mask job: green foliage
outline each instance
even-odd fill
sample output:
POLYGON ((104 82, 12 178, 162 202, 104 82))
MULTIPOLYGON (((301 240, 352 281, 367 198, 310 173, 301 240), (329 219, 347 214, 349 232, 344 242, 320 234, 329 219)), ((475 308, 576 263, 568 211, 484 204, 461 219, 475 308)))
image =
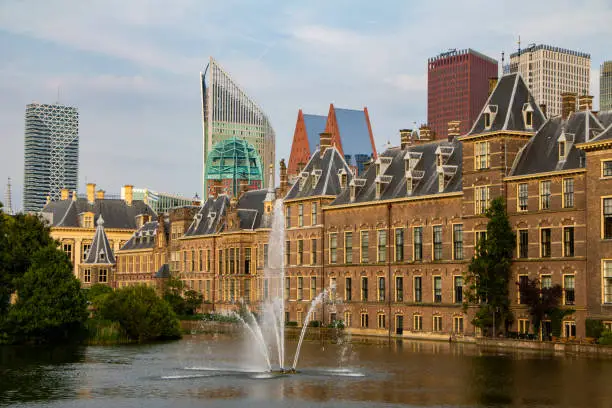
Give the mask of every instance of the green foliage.
POLYGON ((103 303, 107 296, 113 292, 113 289, 109 286, 104 284, 96 283, 89 288, 84 290, 85 295, 87 300, 95 309, 99 308, 102 303, 103 303))
POLYGON ((212 321, 226 323, 238 323, 239 321, 238 317, 234 315, 223 314, 215 313, 206 313, 202 314, 202 320, 207 321, 212 321))
POLYGON ((515 242, 515 236, 507 216, 504 198, 499 197, 492 200, 490 206, 485 213, 488 219, 487 230, 487 235, 485 239, 481 239, 476 248, 475 254, 470 263, 465 278, 466 287, 464 309, 471 305, 478 305, 479 309, 473 322, 477 326, 486 330, 492 326, 494 319, 496 328, 501 324, 507 325, 512 322, 513 317, 510 311, 509 289, 510 269, 515 242))
POLYGON ((286 321, 285 324, 285 326, 290 327, 298 327, 298 322, 294 321, 286 321))
POLYGON ((603 345, 612 345, 612 332, 607 330, 606 330, 602 332, 601 335, 598 340, 598 344, 603 345))
POLYGON ((92 345, 121 344, 130 343, 131 340, 127 337, 118 322, 103 320, 95 318, 87 319, 85 326, 87 330, 87 344, 92 345))
POLYGON ((322 322, 317 320, 313 320, 308 323, 308 327, 321 327, 322 323, 322 322))
POLYGON ((333 321, 327 325, 327 328, 344 329, 345 327, 344 322, 341 320, 335 320, 333 321))
POLYGON ((48 343, 69 340, 74 338, 76 333, 81 331, 87 318, 86 301, 80 287, 79 281, 74 277, 71 264, 66 254, 52 244, 37 251, 31 259, 31 265, 26 273, 20 278, 16 280, 16 287, 18 294, 17 302, 9 308, 5 324, 6 331, 10 342, 19 343, 48 343))
POLYGON ((561 337, 562 329, 562 322, 565 317, 573 314, 576 311, 573 309, 564 309, 556 308, 549 313, 549 317, 551 318, 551 330, 552 336, 557 337, 561 337))
POLYGON ((190 315, 194 315, 197 309, 202 306, 203 300, 203 295, 198 292, 193 290, 189 290, 184 293, 184 303, 186 314, 190 315))
POLYGON ((179 279, 175 277, 170 277, 165 284, 163 295, 163 299, 169 304, 176 315, 183 315, 187 314, 187 309, 186 305, 185 300, 181 295, 183 291, 184 287, 183 282, 179 279))
POLYGON ((586 319, 585 323, 586 329, 586 337, 594 338, 596 339, 600 338, 605 330, 603 322, 604 321, 591 319, 586 319))
POLYGON ((142 342, 161 339, 173 339, 181 337, 178 319, 169 304, 157 296, 153 288, 140 285, 138 286, 131 286, 119 289, 108 295, 102 304, 98 313, 100 318, 118 322, 128 338, 142 342))
POLYGON ((540 289, 540 282, 536 279, 528 279, 521 284, 517 283, 521 297, 521 302, 527 306, 535 332, 539 334, 541 323, 546 317, 551 317, 556 314, 562 299, 562 287, 559 285, 555 285, 549 288, 544 288, 540 289))

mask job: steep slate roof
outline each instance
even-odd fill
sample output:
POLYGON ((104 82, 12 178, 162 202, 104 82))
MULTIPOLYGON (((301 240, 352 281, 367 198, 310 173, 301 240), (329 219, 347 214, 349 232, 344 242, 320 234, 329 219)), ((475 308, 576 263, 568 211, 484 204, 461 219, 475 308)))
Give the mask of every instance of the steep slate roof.
POLYGON ((599 142, 608 140, 612 139, 612 111, 606 111, 598 113, 597 118, 599 121, 606 129, 588 141, 589 142, 599 142))
MULTIPOLYGON (((458 192, 462 190, 461 174, 462 168, 462 143, 455 140, 451 142, 445 141, 439 141, 409 146, 405 150, 394 146, 379 155, 379 160, 390 157, 391 161, 386 169, 380 176, 390 178, 390 182, 382 184, 383 188, 379 200, 383 200, 439 194, 438 187, 437 150, 442 148, 446 158, 442 166, 447 172, 446 184, 443 193, 458 192), (419 181, 414 177, 412 193, 408 194, 406 179, 406 165, 405 158, 410 155, 414 157, 420 157, 413 170, 413 174, 423 175, 419 181)), ((376 164, 371 164, 364 176, 365 182, 363 186, 356 189, 355 199, 352 203, 358 203, 376 201, 376 182, 377 176, 376 164)), ((346 187, 330 205, 351 204, 350 189, 346 187)))
POLYGON ((322 158, 318 149, 312 154, 309 161, 303 170, 302 173, 290 189, 284 200, 327 195, 337 195, 341 191, 338 173, 343 169, 347 174, 347 182, 350 182, 352 178, 351 170, 345 160, 334 146, 326 148, 322 158), (313 188, 313 179, 319 171, 321 173, 316 184, 313 188), (302 183, 302 187, 300 190, 300 183, 302 183))
POLYGON ((305 125, 308 138, 309 148, 311 155, 317 147, 319 143, 320 137, 320 133, 324 132, 326 125, 327 117, 323 115, 303 114, 304 123, 305 125))
POLYGON ((468 133, 470 135, 506 130, 507 131, 533 131, 539 129, 546 119, 539 106, 535 101, 521 75, 517 73, 505 75, 501 78, 485 104, 478 118, 468 133), (484 113, 487 107, 493 105, 497 106, 497 112, 489 129, 485 129, 484 113), (523 110, 525 102, 529 104, 533 110, 533 126, 530 128, 526 127, 523 118, 523 110))
MULTIPOLYGON (((158 221, 152 221, 146 223, 137 230, 132 236, 124 245, 120 250, 125 250, 148 249, 153 248, 155 244, 155 238, 157 234, 158 228, 158 221)), ((165 229, 167 232, 168 228, 165 229)))
POLYGON ((193 236, 213 234, 218 232, 222 226, 221 221, 229 204, 230 200, 227 195, 219 195, 217 198, 211 197, 204 202, 199 212, 195 215, 194 220, 185 233, 185 236, 193 236))
POLYGON ((82 227, 80 220, 80 214, 87 212, 93 212, 95 221, 99 216, 103 216, 106 228, 129 229, 137 229, 136 216, 143 214, 147 214, 156 219, 155 211, 147 204, 141 200, 134 200, 129 207, 124 200, 116 199, 96 199, 93 203, 89 203, 86 198, 77 198, 76 202, 70 199, 50 202, 42 209, 43 216, 50 221, 52 227, 82 227))
POLYGON ((96 265, 105 264, 112 265, 116 263, 114 254, 105 232, 104 227, 104 221, 102 216, 99 216, 97 220, 97 228, 87 257, 83 263, 85 264, 96 265))
POLYGON ((249 230, 269 227, 263 217, 264 211, 264 203, 265 199, 268 194, 268 190, 263 189, 259 190, 252 190, 244 193, 238 201, 237 206, 241 229, 249 230))
MULTIPOLYGON (((605 135, 601 135, 604 130, 604 125, 591 111, 580 111, 574 113, 568 118, 563 120, 561 116, 554 117, 548 120, 520 151, 510 173, 511 176, 516 176, 562 170, 585 168, 584 152, 576 148, 575 145, 587 141, 591 141, 605 135), (566 136, 566 160, 559 160, 558 140, 563 132, 566 136)), ((605 117, 606 121, 610 119, 605 117)))
POLYGON ((336 119, 341 141, 343 154, 351 156, 351 165, 354 160, 356 154, 362 154, 371 155, 376 149, 370 137, 370 132, 365 112, 364 110, 358 110, 338 108, 334 108, 336 119))

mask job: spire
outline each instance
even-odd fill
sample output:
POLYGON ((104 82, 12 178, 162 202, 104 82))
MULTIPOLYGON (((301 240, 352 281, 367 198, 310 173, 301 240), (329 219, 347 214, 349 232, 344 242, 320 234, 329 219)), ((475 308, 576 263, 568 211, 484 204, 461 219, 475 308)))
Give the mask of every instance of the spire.
POLYGON ((273 164, 270 164, 270 178, 266 196, 264 201, 267 202, 271 202, 275 201, 276 197, 274 185, 273 180, 273 164))
POLYGON ((12 202, 11 182, 11 178, 9 176, 5 195, 5 203, 6 207, 5 210, 6 214, 11 215, 13 215, 12 202))
POLYGON ((88 255, 83 264, 105 264, 110 265, 115 264, 115 256, 104 229, 104 221, 101 214, 96 221, 97 227, 95 233, 88 255))

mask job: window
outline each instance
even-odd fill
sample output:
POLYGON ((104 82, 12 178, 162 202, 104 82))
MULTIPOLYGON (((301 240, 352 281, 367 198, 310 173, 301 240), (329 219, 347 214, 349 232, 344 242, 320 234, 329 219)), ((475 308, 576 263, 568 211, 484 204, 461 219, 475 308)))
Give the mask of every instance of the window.
POLYGON ((423 322, 423 317, 420 315, 414 315, 413 318, 413 330, 416 331, 420 331, 422 330, 423 322))
POLYGON ((384 302, 385 300, 385 278, 383 277, 379 277, 378 280, 378 301, 380 302, 384 302))
POLYGON ((301 203, 299 204, 298 205, 298 225, 299 227, 303 227, 304 223, 303 222, 303 204, 301 203))
POLYGON ((574 305, 575 301, 575 275, 564 275, 564 305, 574 305))
POLYGON ((384 329, 386 326, 386 321, 385 314, 379 314, 377 315, 378 319, 378 328, 380 329, 384 329))
POLYGON ((612 198, 603 198, 603 227, 604 239, 612 239, 612 198))
POLYGON ((606 260, 608 261, 603 261, 603 300, 605 304, 612 304, 612 261, 606 260))
POLYGON ((522 183, 518 185, 518 210, 521 211, 527 211, 528 209, 528 184, 526 183, 522 183))
POLYGON ((344 323, 345 327, 351 327, 352 323, 352 317, 351 312, 345 311, 344 314, 344 323))
POLYGON ((352 300, 352 278, 348 277, 346 278, 345 279, 345 301, 347 301, 347 302, 352 300))
POLYGON ((563 336, 567 338, 571 338, 576 337, 576 325, 575 321, 564 321, 563 323, 564 329, 563 336))
POLYGON ((453 331, 456 333, 463 333, 464 321, 463 317, 461 316, 457 316, 453 317, 453 331))
POLYGON ((243 293, 243 297, 246 302, 249 303, 251 299, 251 283, 250 279, 246 279, 244 280, 243 293))
POLYGON ((563 180, 563 208, 574 208, 574 178, 567 178, 563 180))
POLYGON ((484 245, 487 237, 487 232, 485 231, 476 231, 475 234, 475 244, 477 249, 480 245, 484 245))
POLYGON ((337 261, 337 234, 335 233, 331 233, 329 237, 329 249, 330 263, 336 263, 337 261))
POLYGON ((440 276, 436 276, 435 278, 434 276, 434 302, 437 303, 441 303, 442 301, 442 279, 440 276))
POLYGON ((218 266, 219 274, 224 274, 224 268, 223 255, 223 251, 224 250, 220 249, 218 251, 218 266))
POLYGON ((442 330, 442 317, 440 316, 434 316, 433 319, 433 331, 436 332, 441 332, 442 330))
POLYGON ((440 193, 444 191, 445 185, 444 173, 442 172, 441 171, 438 175, 438 192, 440 192, 440 193))
POLYGON ((211 282, 210 280, 206 280, 205 287, 205 300, 209 301, 213 300, 211 298, 211 282))
POLYGON ((107 283, 108 273, 106 269, 100 269, 99 271, 98 278, 98 282, 103 283, 107 283))
POLYGON ((362 277, 361 280, 361 300, 363 301, 367 301, 368 299, 368 278, 366 277, 362 277))
POLYGON ((364 328, 368 328, 368 314, 366 313, 361 313, 361 327, 364 328))
POLYGON ((386 262, 387 258, 387 231, 385 230, 379 230, 378 233, 377 257, 378 262, 386 262))
POLYGON ((285 243, 285 265, 289 265, 290 263, 290 257, 291 243, 288 239, 285 243))
POLYGON ((360 248, 361 263, 368 263, 369 261, 369 231, 361 231, 360 234, 360 238, 361 250, 360 248))
POLYGON ((418 276, 419 277, 414 277, 414 302, 418 303, 422 302, 422 277, 418 276))
POLYGON ((463 224, 453 224, 453 258, 456 260, 463 260, 463 224))
POLYGON ((65 242, 62 246, 63 250, 67 255, 72 262, 72 252, 73 252, 72 248, 73 248, 72 244, 66 243, 65 242))
POLYGON ((602 166, 602 176, 605 177, 612 177, 612 160, 607 160, 609 161, 603 161, 602 166))
POLYGON ((301 239, 297 241, 298 251, 298 258, 297 263, 298 265, 302 265, 303 263, 303 240, 301 239))
POLYGON ((310 300, 314 299, 316 296, 316 277, 311 277, 310 282, 310 300))
POLYGON ((236 272, 235 269, 235 253, 236 248, 229 248, 229 268, 230 274, 234 274, 236 272))
POLYGON ((522 288, 525 288, 528 283, 528 276, 526 275, 519 275, 518 278, 518 303, 520 304, 524 304, 525 300, 524 301, 523 295, 522 288))
POLYGON ((518 231, 518 257, 521 258, 528 258, 528 245, 529 247, 528 231, 527 229, 523 229, 518 231))
POLYGON ((264 300, 267 300, 269 297, 269 283, 268 279, 264 279, 263 284, 263 296, 264 300))
POLYGON ((528 333, 529 329, 529 320, 527 319, 518 319, 518 332, 522 334, 524 334, 528 333))
POLYGON ((190 256, 190 271, 192 272, 196 270, 195 249, 194 251, 192 248, 190 256))
POLYGON ((491 114, 489 113, 484 113, 484 124, 487 129, 491 127, 491 114))
POLYGON ((201 249, 199 249, 198 254, 198 269, 199 271, 203 271, 203 265, 204 267, 203 260, 203 250, 201 249))
POLYGON ((434 226, 433 229, 434 252, 434 260, 441 260, 442 258, 442 226, 434 226))
POLYGON ((552 288, 552 279, 551 275, 542 275, 541 278, 541 289, 548 289, 552 288))
POLYGON ((352 240, 352 232, 345 232, 344 238, 345 249, 344 253, 345 259, 345 263, 347 264, 351 264, 352 262, 353 255, 352 240))
POLYGON ((86 283, 90 283, 91 281, 91 270, 89 269, 85 269, 84 272, 84 282, 86 283))
POLYGON ((264 267, 268 267, 269 265, 269 257, 268 244, 264 244, 263 247, 263 251, 264 267))
POLYGON ((490 159, 489 142, 475 142, 475 166, 477 170, 483 169, 487 169, 489 166, 490 159))
POLYGON ((87 259, 89 253, 90 247, 91 249, 91 244, 83 244, 82 247, 82 251, 83 261, 87 259))
POLYGON ((533 125, 533 113, 532 111, 528 111, 525 113, 526 123, 526 127, 532 127, 533 125))
POLYGON ((551 229, 549 228, 544 228, 546 229, 541 229, 541 257, 551 257, 551 229))
POLYGON ((485 214, 488 207, 489 195, 489 186, 482 186, 480 187, 475 187, 475 214, 485 214))
POLYGON ((422 260, 423 253, 422 249, 422 227, 414 227, 413 231, 414 237, 413 243, 414 249, 414 261, 418 261, 422 260))
POLYGON ((287 229, 291 227, 291 207, 287 206, 285 210, 285 215, 286 219, 285 220, 285 226, 287 229))
POLYGON ((312 202, 311 207, 311 225, 317 225, 318 221, 317 216, 317 202, 312 202))
POLYGON ((540 184, 540 209, 543 210, 548 209, 550 208, 551 186, 551 182, 549 181, 541 181, 540 184))
POLYGON ((303 277, 298 277, 297 280, 297 300, 299 301, 303 300, 303 277))
POLYGON ((289 300, 290 298, 290 277, 286 277, 285 280, 285 285, 284 296, 286 300, 289 300))
POLYGON ((315 265, 317 262, 317 239, 311 239, 311 264, 315 265))
POLYGON ((89 214, 87 214, 83 216, 83 227, 86 228, 93 228, 93 215, 89 214))
POLYGON ((455 276, 454 279, 454 303, 462 303, 463 297, 463 280, 462 276, 455 276))
POLYGON ((251 248, 245 248, 244 267, 244 274, 250 274, 251 272, 251 248))
POLYGON ((399 228, 395 229, 395 260, 396 262, 400 262, 404 260, 404 229, 402 228, 399 228))
POLYGON ((398 302, 403 302, 403 277, 399 276, 396 276, 395 281, 395 301, 398 302))
POLYGON ((566 155, 566 145, 564 141, 559 141, 558 144, 558 148, 559 152, 558 152, 560 161, 561 160, 564 160, 566 155))
POLYGON ((563 231, 564 239, 564 256, 567 257, 573 257, 574 255, 574 227, 564 227, 563 231))

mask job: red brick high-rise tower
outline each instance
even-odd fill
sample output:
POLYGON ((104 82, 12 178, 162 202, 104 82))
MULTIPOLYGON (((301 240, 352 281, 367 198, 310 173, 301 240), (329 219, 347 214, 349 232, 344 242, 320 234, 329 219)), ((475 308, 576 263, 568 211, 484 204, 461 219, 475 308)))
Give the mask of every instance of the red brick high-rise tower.
POLYGON ((438 139, 447 137, 448 122, 457 120, 461 121, 460 134, 467 133, 478 116, 488 97, 489 91, 489 79, 498 77, 498 65, 497 61, 471 49, 466 50, 453 50, 439 55, 428 60, 428 105, 427 118, 428 124, 434 133, 434 137, 438 139))

